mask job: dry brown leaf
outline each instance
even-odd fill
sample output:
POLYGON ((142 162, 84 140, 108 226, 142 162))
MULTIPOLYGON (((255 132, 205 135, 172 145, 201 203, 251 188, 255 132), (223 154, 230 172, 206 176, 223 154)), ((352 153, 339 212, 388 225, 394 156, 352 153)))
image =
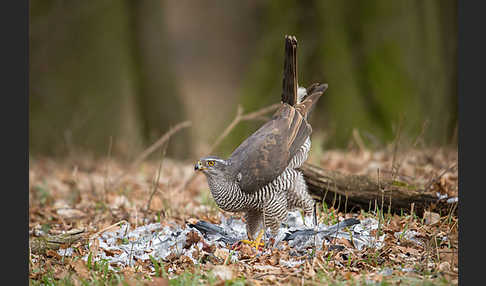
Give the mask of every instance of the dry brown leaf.
POLYGON ((69 271, 65 268, 60 269, 58 268, 57 268, 54 273, 54 278, 57 279, 62 279, 67 276, 69 275, 69 271))
POLYGON ((277 277, 274 275, 266 275, 263 280, 264 282, 268 282, 272 284, 276 284, 277 280, 277 277))
POLYGON ((89 271, 84 261, 80 259, 76 260, 76 261, 71 263, 71 265, 74 269, 77 274, 82 278, 86 279, 89 278, 89 271))
POLYGON ((141 284, 137 280, 131 277, 124 276, 123 282, 121 282, 117 285, 120 286, 138 286, 141 284))
POLYGON ((70 208, 59 208, 61 209, 57 209, 56 213, 65 219, 75 219, 83 217, 87 215, 83 212, 79 210, 70 208))
POLYGON ((121 272, 123 273, 124 277, 128 279, 136 277, 135 276, 135 271, 132 266, 128 266, 124 268, 123 268, 121 272))
POLYGON ((202 250, 209 253, 214 253, 216 249, 216 247, 217 246, 208 244, 204 241, 202 241, 203 245, 203 246, 202 250))
POLYGON ((46 256, 51 257, 53 257, 57 259, 61 259, 62 258, 58 253, 57 251, 50 249, 49 248, 46 252, 46 256))
POLYGON ((220 279, 224 281, 233 279, 234 275, 234 273, 232 269, 228 266, 226 265, 217 265, 213 267, 212 271, 215 276, 220 279))
POLYGON ((224 261, 228 258, 229 254, 229 251, 225 250, 227 249, 220 248, 218 248, 214 251, 214 255, 218 258, 224 261))
POLYGON ((154 211, 158 211, 163 209, 163 202, 159 195, 154 195, 151 200, 149 208, 154 211))
POLYGON ((147 286, 168 286, 169 284, 169 280, 167 278, 157 277, 153 277, 151 281, 147 283, 147 286))
POLYGON ((351 280, 353 276, 353 273, 352 272, 344 271, 344 273, 342 274, 345 279, 347 280, 351 280))
POLYGON ((241 244, 241 246, 239 250, 239 259, 247 259, 255 256, 256 252, 254 248, 249 245, 245 244, 241 244))
POLYGON ((403 254, 414 256, 418 256, 422 253, 419 250, 411 247, 400 246, 396 246, 396 248, 400 250, 403 254))
POLYGON ((433 225, 439 222, 440 220, 440 216, 439 214, 434 212, 424 211, 424 212, 423 216, 425 225, 433 225))
POLYGON ((187 264, 191 266, 194 264, 192 260, 187 256, 185 255, 181 255, 179 259, 179 262, 182 264, 187 264))
POLYGON ((113 256, 122 254, 123 252, 122 250, 112 249, 111 250, 107 249, 103 249, 103 250, 107 256, 112 256, 113 258, 113 256))
POLYGON ((281 268, 269 265, 261 265, 257 264, 252 267, 252 268, 259 271, 266 272, 273 272, 281 270, 279 269, 281 268))
POLYGON ((79 275, 73 274, 72 278, 71 276, 74 286, 80 286, 82 285, 80 281, 82 280, 77 276, 79 275))
POLYGON ((115 209, 122 208, 128 208, 130 207, 130 203, 126 197, 121 195, 118 195, 114 193, 108 193, 106 196, 107 202, 110 207, 115 209))
POLYGON ((89 247, 89 251, 91 252, 93 257, 96 257, 97 253, 98 255, 99 247, 99 240, 95 238, 95 239, 92 240, 89 247))
POLYGON ((354 247, 350 241, 346 239, 342 238, 337 238, 334 242, 334 244, 342 245, 349 249, 353 249, 354 247))
POLYGON ((191 245, 196 244, 200 241, 201 241, 201 238, 198 233, 192 230, 192 231, 189 232, 186 238, 186 240, 184 248, 188 249, 189 247, 190 249, 191 245))
POLYGON ((314 269, 310 264, 308 270, 307 268, 307 272, 306 274, 312 278, 314 278, 316 274, 315 270, 314 269))
POLYGON ((250 285, 260 286, 262 285, 261 281, 254 279, 249 279, 250 285))
POLYGON ((270 256, 268 260, 268 262, 269 264, 274 266, 278 264, 279 262, 280 257, 280 253, 278 252, 273 252, 270 256))
POLYGON ((449 272, 451 269, 450 263, 446 261, 441 263, 440 262, 439 268, 438 266, 439 270, 439 271, 444 272, 449 272))

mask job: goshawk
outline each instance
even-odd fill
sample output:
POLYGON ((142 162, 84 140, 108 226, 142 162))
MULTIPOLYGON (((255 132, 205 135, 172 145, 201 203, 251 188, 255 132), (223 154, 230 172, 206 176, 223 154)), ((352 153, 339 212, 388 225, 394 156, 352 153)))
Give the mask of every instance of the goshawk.
POLYGON ((236 148, 228 159, 211 156, 202 158, 195 164, 195 170, 202 171, 206 176, 211 193, 217 205, 225 211, 245 213, 246 227, 248 237, 253 240, 262 222, 265 228, 269 227, 273 236, 277 235, 281 223, 286 219, 288 211, 297 208, 303 209, 305 218, 312 220, 314 209, 314 201, 307 191, 307 187, 302 173, 298 169, 307 158, 311 145, 310 136, 312 129, 308 121, 309 114, 319 98, 327 88, 327 84, 313 84, 306 89, 298 86, 296 53, 297 41, 294 36, 286 36, 282 101, 280 106, 271 119, 245 140, 236 148))

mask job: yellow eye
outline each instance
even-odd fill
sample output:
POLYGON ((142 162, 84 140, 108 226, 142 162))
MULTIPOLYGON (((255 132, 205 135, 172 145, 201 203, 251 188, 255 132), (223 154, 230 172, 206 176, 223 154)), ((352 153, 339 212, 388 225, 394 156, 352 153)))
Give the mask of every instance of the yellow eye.
POLYGON ((209 166, 214 166, 214 163, 216 162, 212 161, 208 161, 207 164, 209 166))

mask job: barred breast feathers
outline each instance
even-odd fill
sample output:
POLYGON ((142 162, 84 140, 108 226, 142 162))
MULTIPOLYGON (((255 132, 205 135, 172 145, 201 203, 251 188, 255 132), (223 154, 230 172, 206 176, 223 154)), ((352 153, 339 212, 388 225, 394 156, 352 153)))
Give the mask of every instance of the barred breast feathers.
POLYGON ((273 197, 289 189, 294 181, 298 177, 298 172, 292 168, 287 168, 284 172, 270 183, 261 188, 256 192, 249 194, 242 191, 237 183, 226 182, 222 183, 221 181, 208 178, 208 184, 213 197, 218 207, 226 211, 235 212, 245 211, 249 209, 263 209, 264 202, 273 199, 273 197))

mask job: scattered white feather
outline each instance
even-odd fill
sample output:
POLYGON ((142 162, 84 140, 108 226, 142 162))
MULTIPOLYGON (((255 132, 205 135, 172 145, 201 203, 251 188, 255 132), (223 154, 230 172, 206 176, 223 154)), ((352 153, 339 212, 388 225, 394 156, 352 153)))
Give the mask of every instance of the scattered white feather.
MULTIPOLYGON (((220 240, 221 235, 204 235, 196 229, 188 226, 184 228, 174 223, 169 226, 163 226, 159 223, 153 223, 133 229, 127 224, 114 231, 104 233, 97 238, 100 250, 106 250, 110 255, 106 255, 105 251, 100 251, 92 258, 94 262, 105 258, 109 263, 109 269, 114 270, 112 266, 125 267, 131 265, 136 261, 150 261, 150 257, 165 260, 172 254, 178 256, 185 255, 195 264, 199 263, 195 253, 203 251, 203 244, 213 245, 226 250, 227 245, 220 240), (187 235, 192 231, 196 232, 203 240, 184 249, 187 235)), ((332 237, 351 239, 359 250, 365 246, 380 248, 383 243, 384 235, 375 240, 374 236, 370 235, 371 230, 376 229, 378 225, 377 221, 373 219, 367 219, 356 225, 350 227, 351 232, 339 229, 332 237)), ((327 236, 319 234, 314 236, 300 235, 288 242, 294 252, 308 253, 310 246, 316 246, 318 250, 322 249, 322 245, 330 243, 327 236)), ((240 219, 221 217, 221 223, 219 227, 223 228, 226 233, 239 240, 246 239, 246 230, 245 223, 240 219)), ((303 225, 302 216, 299 211, 288 212, 288 222, 282 225, 277 240, 281 241, 290 231, 309 228, 303 225)), ((303 261, 290 261, 280 260, 281 265, 292 267, 300 265, 303 261)), ((315 228, 319 231, 335 229, 335 226, 328 226, 321 223, 315 228)), ((238 251, 234 250, 230 259, 235 264, 238 260, 238 251)), ((71 250, 66 250, 64 254, 69 255, 71 250)), ((88 254, 82 260, 88 260, 88 254)), ((269 231, 265 235, 269 238, 269 231)))

